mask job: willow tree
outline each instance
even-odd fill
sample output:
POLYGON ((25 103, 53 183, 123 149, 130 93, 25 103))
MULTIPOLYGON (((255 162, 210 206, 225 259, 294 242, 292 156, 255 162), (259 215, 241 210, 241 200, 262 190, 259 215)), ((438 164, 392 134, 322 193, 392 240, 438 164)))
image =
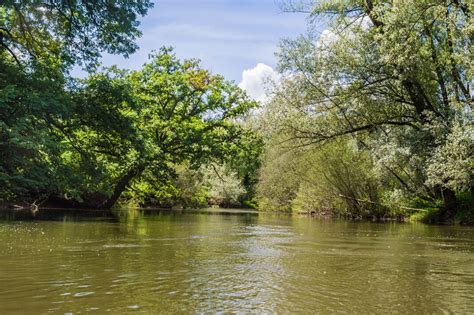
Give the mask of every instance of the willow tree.
POLYGON ((298 145, 320 144, 351 134, 358 142, 359 147, 370 151, 382 175, 391 179, 388 185, 394 189, 401 189, 407 194, 431 201, 441 196, 445 203, 440 217, 444 220, 451 218, 456 212, 456 193, 471 190, 473 185, 472 108, 474 102, 469 88, 473 81, 474 63, 473 52, 474 26, 473 13, 474 5, 471 1, 407 0, 390 1, 354 0, 337 0, 333 1, 295 2, 288 3, 287 9, 309 12, 313 24, 322 18, 331 26, 318 37, 315 33, 292 40, 283 40, 280 54, 281 70, 290 74, 275 97, 286 114, 280 125, 298 145), (447 160, 454 165, 462 165, 450 173, 446 168, 433 165, 447 160), (459 145, 458 154, 446 155, 449 149, 455 143, 459 145))

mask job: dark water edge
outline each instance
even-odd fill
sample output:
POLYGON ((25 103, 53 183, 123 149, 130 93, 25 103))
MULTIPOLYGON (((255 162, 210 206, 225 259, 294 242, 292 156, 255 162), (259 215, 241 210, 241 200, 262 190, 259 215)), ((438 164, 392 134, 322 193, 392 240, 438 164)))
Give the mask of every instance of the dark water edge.
POLYGON ((226 215, 233 215, 256 216, 260 215, 282 217, 296 217, 327 221, 334 221, 386 223, 406 223, 407 219, 394 217, 372 218, 368 217, 334 216, 326 214, 308 213, 296 213, 280 211, 258 211, 253 209, 243 208, 209 208, 187 209, 155 208, 124 208, 104 209, 70 208, 41 208, 37 210, 33 210, 27 207, 21 209, 5 208, 0 208, 0 220, 17 221, 101 221, 118 222, 130 216, 151 216, 168 215, 177 216, 187 214, 226 215))
POLYGON ((118 206, 110 209, 86 208, 48 201, 30 202, 18 200, 14 201, 0 201, 0 220, 30 221, 34 220, 41 221, 50 220, 54 221, 63 220, 84 221, 93 220, 108 220, 112 222, 122 220, 127 213, 135 212, 134 216, 138 214, 146 216, 169 213, 174 214, 188 213, 231 214, 242 212, 258 215, 258 214, 308 217, 312 219, 325 220, 339 220, 351 222, 391 222, 400 223, 419 222, 430 225, 451 225, 474 226, 474 211, 472 198, 460 200, 458 212, 453 218, 447 219, 440 218, 440 211, 433 208, 428 209, 408 208, 414 212, 387 214, 369 214, 365 215, 341 214, 336 211, 301 211, 295 212, 258 210, 250 208, 227 208, 213 207, 196 209, 168 208, 161 208, 153 206, 135 207, 118 206))
POLYGON ((109 210, 81 209, 51 209, 47 208, 45 209, 40 209, 35 211, 28 209, 0 209, 0 220, 19 221, 55 221, 70 220, 77 221, 98 220, 100 219, 105 220, 116 221, 117 216, 113 211, 109 210))
POLYGON ((25 209, 16 209, 0 208, 0 220, 15 221, 101 221, 118 222, 128 217, 137 215, 144 216, 174 215, 178 216, 187 213, 214 215, 246 215, 257 216, 259 212, 255 210, 249 209, 217 208, 190 209, 184 210, 178 210, 167 208, 120 208, 107 210, 101 209, 58 208, 41 208, 37 210, 25 209))
POLYGON ((94 221, 98 220, 101 221, 118 222, 131 215, 133 216, 180 215, 190 213, 195 213, 214 215, 250 215, 254 216, 263 215, 290 217, 292 216, 320 220, 329 221, 333 220, 337 221, 387 223, 391 222, 396 223, 408 223, 407 218, 393 217, 371 217, 335 216, 327 214, 309 213, 296 213, 280 211, 258 211, 253 209, 233 208, 210 208, 188 209, 154 208, 125 208, 103 209, 73 208, 47 208, 31 209, 30 207, 16 208, 12 208, 0 207, 0 220, 17 221, 94 221))
POLYGON ((15 221, 98 221, 119 222, 129 217, 143 216, 170 215, 174 216, 191 213, 199 214, 220 215, 240 215, 253 216, 264 215, 306 218, 310 220, 337 221, 374 223, 408 223, 419 222, 429 225, 455 225, 474 226, 474 219, 469 219, 462 221, 446 222, 432 221, 421 218, 415 218, 408 216, 361 217, 334 215, 325 213, 309 212, 261 211, 248 208, 217 208, 181 209, 147 207, 141 208, 124 208, 102 209, 78 208, 67 208, 47 207, 35 208, 28 205, 16 206, 0 204, 0 220, 15 221))

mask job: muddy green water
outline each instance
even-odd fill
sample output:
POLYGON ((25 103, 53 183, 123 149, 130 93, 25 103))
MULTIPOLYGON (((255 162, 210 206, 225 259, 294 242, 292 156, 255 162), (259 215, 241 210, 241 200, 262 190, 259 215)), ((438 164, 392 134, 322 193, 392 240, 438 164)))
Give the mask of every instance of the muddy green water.
POLYGON ((368 223, 321 220, 304 217, 259 214, 242 211, 213 211, 178 213, 168 211, 123 213, 95 218, 93 214, 72 214, 38 215, 33 220, 27 216, 5 215, 0 220, 0 314, 131 313, 211 313, 218 312, 265 313, 405 313, 474 313, 474 227, 431 226, 420 224, 368 223))

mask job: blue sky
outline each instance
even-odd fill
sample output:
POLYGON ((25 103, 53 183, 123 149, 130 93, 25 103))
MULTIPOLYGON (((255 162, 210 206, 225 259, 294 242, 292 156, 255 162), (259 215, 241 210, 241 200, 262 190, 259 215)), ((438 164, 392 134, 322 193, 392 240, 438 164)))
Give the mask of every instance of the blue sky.
POLYGON ((163 46, 174 46, 177 54, 181 58, 198 58, 202 60, 204 68, 223 75, 226 79, 241 83, 243 70, 254 68, 260 63, 274 68, 277 62, 274 54, 280 39, 284 37, 294 37, 306 31, 306 18, 303 14, 291 13, 282 13, 279 4, 282 0, 157 0, 154 7, 141 21, 142 36, 137 42, 141 49, 127 59, 120 56, 105 55, 103 61, 106 66, 115 64, 122 68, 137 69, 145 62, 149 53, 163 46))

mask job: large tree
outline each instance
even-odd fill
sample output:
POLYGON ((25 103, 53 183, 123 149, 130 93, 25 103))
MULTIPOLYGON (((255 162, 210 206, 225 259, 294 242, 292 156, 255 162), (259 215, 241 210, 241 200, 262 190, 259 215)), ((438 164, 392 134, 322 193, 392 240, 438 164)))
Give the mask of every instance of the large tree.
POLYGON ((65 123, 63 129, 66 135, 63 141, 68 147, 63 156, 63 164, 77 171, 79 175, 74 181, 71 177, 66 190, 60 193, 71 192, 82 205, 101 208, 110 208, 133 181, 144 181, 152 184, 166 181, 173 171, 171 166, 186 162, 195 167, 216 158, 224 158, 246 133, 233 120, 255 105, 237 86, 201 68, 198 61, 194 60, 179 61, 170 49, 165 48, 151 57, 150 61, 139 71, 123 71, 112 68, 105 72, 90 75, 74 93, 75 107, 75 117, 65 123))

